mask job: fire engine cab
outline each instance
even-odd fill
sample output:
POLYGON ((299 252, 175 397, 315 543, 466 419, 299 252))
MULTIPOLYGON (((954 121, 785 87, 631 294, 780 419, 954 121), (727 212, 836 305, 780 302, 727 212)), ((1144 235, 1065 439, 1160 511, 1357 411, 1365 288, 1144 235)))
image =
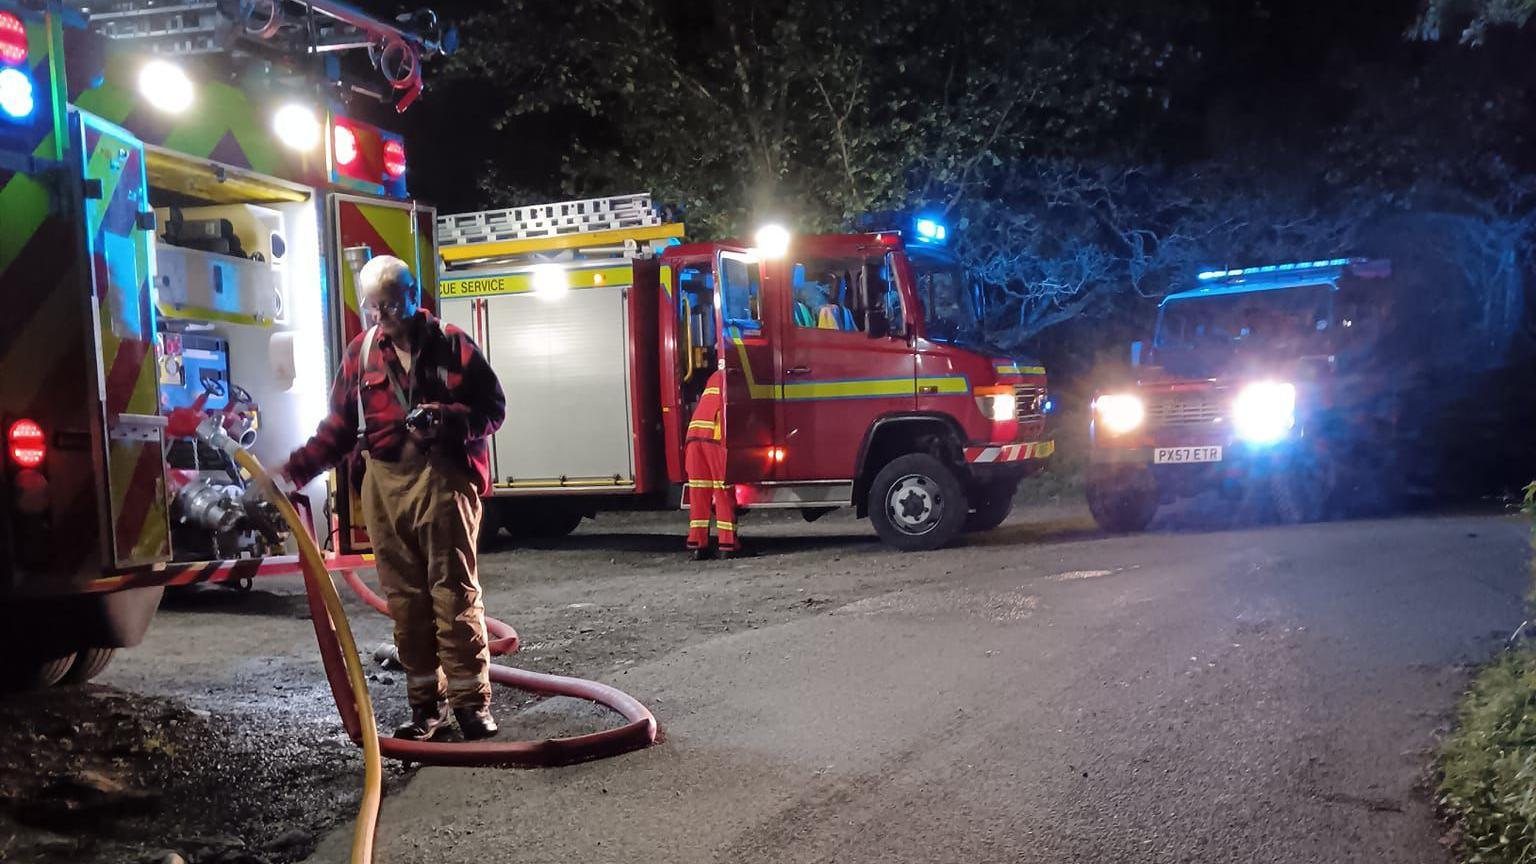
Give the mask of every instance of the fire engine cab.
MULTIPOLYGON (((239 19, 226 9, 115 3, 90 20, 73 4, 0 1, 0 436, 0 690, 84 680, 100 672, 115 650, 141 640, 165 587, 203 581, 247 584, 257 573, 297 571, 294 546, 247 490, 248 479, 223 454, 167 431, 171 412, 190 407, 214 415, 264 462, 277 465, 326 416, 328 384, 345 345, 360 329, 351 266, 373 254, 396 254, 431 275, 434 212, 408 199, 404 141, 366 118, 403 109, 421 91, 420 61, 439 50, 433 40, 326 0, 242 5, 239 19), (163 36, 174 26, 221 42, 191 47, 163 36)), ((317 536, 330 537, 330 492, 318 481, 307 495, 317 536)), ((347 534, 330 544, 333 552, 362 551, 347 534)), ((339 511, 351 507, 340 482, 339 511)))
POLYGON ((837 507, 856 507, 889 545, 909 550, 938 548, 967 530, 989 530, 1004 521, 1021 480, 1042 470, 1055 447, 1046 427, 1050 404, 1043 366, 987 346, 981 336, 980 294, 946 246, 947 228, 933 219, 919 219, 864 233, 804 237, 770 225, 749 242, 682 243, 683 225, 662 223, 644 194, 441 217, 439 224, 441 315, 474 335, 500 377, 511 411, 494 440, 492 509, 514 535, 561 535, 600 510, 678 507, 683 497, 683 443, 690 412, 712 371, 724 369, 726 474, 743 509, 796 509, 810 521, 837 507))

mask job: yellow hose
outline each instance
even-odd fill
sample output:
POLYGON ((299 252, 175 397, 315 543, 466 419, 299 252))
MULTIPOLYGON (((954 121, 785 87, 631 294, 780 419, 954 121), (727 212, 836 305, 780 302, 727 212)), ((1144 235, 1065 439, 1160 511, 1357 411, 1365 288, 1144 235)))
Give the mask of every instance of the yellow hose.
POLYGON ((354 693, 361 733, 365 767, 364 786, 353 842, 351 864, 372 864, 374 842, 382 797, 382 758, 377 727, 363 665, 339 595, 310 532, 287 497, 278 490, 275 483, 256 458, 242 449, 231 449, 231 453, 238 465, 253 477, 264 497, 278 508, 297 543, 306 575, 318 588, 341 645, 343 662, 354 693))

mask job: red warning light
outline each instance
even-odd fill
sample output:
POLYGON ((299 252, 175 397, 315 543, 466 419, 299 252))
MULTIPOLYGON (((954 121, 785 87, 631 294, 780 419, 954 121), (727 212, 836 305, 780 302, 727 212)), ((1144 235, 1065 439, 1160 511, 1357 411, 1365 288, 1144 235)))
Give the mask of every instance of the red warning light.
POLYGON ((384 166, 386 174, 390 179, 399 180, 406 172, 406 155, 403 142, 392 139, 385 142, 384 149, 384 166))
POLYGON ((12 13, 0 12, 0 63, 13 66, 22 64, 27 58, 28 46, 25 28, 19 17, 12 13))
POLYGON ((350 167, 357 161, 359 154, 357 137, 354 131, 345 125, 336 124, 333 131, 335 160, 339 166, 350 167))
POLYGON ((10 454, 13 461, 22 468, 37 468, 43 461, 46 454, 46 440, 42 429, 36 422, 29 419, 21 419, 11 425, 8 436, 10 454))

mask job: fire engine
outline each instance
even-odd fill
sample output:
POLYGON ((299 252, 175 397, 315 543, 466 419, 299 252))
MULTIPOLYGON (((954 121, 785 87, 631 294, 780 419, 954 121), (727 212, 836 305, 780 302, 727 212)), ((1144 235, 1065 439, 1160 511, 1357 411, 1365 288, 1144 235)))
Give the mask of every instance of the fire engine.
MULTIPOLYGON (((147 54, 129 3, 116 3, 100 22, 58 2, 0 0, 0 370, 0 683, 11 688, 87 680, 103 669, 115 650, 141 640, 165 587, 203 581, 246 584, 256 573, 296 571, 293 545, 244 494, 248 480, 219 452, 165 432, 170 412, 191 405, 212 413, 262 460, 274 465, 309 436, 326 411, 329 379, 348 340, 360 330, 351 263, 388 252, 433 275, 435 212, 409 199, 404 141, 366 119, 390 102, 400 111, 421 91, 421 61, 440 50, 438 34, 409 33, 329 0, 243 4, 240 18, 228 19, 212 5, 180 8, 150 36, 172 25, 207 36, 195 45, 161 41, 147 54), (363 49, 373 69, 357 75, 363 49)), ((329 537, 328 493, 319 482, 308 494, 317 536, 329 537)), ((363 552, 346 537, 330 545, 336 554, 363 552)))
POLYGON ((1332 258, 1199 272, 1193 286, 1162 299, 1151 346, 1132 345, 1132 374, 1120 382, 1101 382, 1093 404, 1087 501, 1099 525, 1115 532, 1146 529, 1161 505, 1214 490, 1251 516, 1293 522, 1382 511, 1421 499, 1481 495, 1530 478, 1531 460, 1523 441, 1532 421, 1530 400, 1509 397, 1527 387, 1536 356, 1525 275, 1490 258, 1474 220, 1448 213, 1399 216, 1362 229, 1370 248, 1391 252, 1391 258, 1332 258))
POLYGON ((544 536, 567 534, 584 518, 603 510, 678 507, 683 499, 683 443, 690 412, 713 370, 724 369, 726 474, 743 509, 795 509, 810 521, 838 507, 855 507, 890 545, 906 550, 937 549, 967 530, 989 530, 1005 520, 1021 480, 1042 470, 1055 447, 1046 427, 1050 406, 1045 369, 1038 362, 989 348, 981 337, 980 293, 947 247, 947 228, 936 219, 918 218, 861 233, 803 237, 768 225, 751 241, 685 243, 683 225, 662 221, 645 194, 444 216, 439 221, 441 315, 472 334, 499 374, 511 410, 494 441, 491 510, 513 534, 544 536))

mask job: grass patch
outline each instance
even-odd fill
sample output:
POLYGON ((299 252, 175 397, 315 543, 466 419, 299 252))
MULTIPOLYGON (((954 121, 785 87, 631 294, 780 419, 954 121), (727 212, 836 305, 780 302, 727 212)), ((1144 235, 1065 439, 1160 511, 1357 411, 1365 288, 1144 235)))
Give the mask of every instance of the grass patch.
POLYGON ((1536 650, 1526 649, 1506 654, 1478 674, 1461 706, 1459 727, 1443 745, 1440 758, 1442 777, 1439 789, 1440 803, 1457 824, 1459 860, 1492 864, 1512 864, 1536 861, 1536 650))
MULTIPOLYGON (((1453 820, 1458 837, 1457 850, 1459 861, 1481 864, 1531 864, 1536 861, 1536 649, 1528 644, 1505 653, 1478 674, 1460 706, 1458 727, 1442 746, 1438 764, 1441 774, 1438 799, 1444 812, 1453 820)), ((1522 513, 1536 523, 1536 482, 1526 487, 1522 513)), ((1536 592, 1530 599, 1536 604, 1536 592)))

